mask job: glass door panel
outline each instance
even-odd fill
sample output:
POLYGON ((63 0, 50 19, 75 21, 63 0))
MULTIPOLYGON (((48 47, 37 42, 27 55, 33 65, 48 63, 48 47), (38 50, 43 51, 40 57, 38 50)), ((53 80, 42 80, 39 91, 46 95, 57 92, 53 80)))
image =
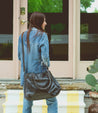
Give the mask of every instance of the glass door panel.
POLYGON ((46 16, 47 25, 46 28, 46 32, 48 33, 49 43, 49 47, 51 64, 50 68, 55 75, 55 76, 60 77, 72 77, 72 73, 73 72, 68 70, 70 69, 72 70, 72 61, 70 64, 69 53, 69 38, 68 34, 69 30, 69 14, 68 16, 69 10, 69 1, 71 0, 36 0, 28 0, 28 22, 30 17, 31 13, 36 12, 41 12, 45 14, 46 16))
POLYGON ((98 59, 98 0, 87 1, 86 0, 84 4, 83 0, 81 0, 81 5, 80 9, 81 13, 81 23, 80 32, 81 30, 80 34, 81 32, 80 37, 80 60, 83 61, 92 61, 96 59, 98 59))
POLYGON ((28 0, 28 12, 29 16, 28 16, 29 18, 31 13, 36 11, 40 12, 45 13, 46 17, 47 23, 46 31, 48 34, 50 45, 50 60, 56 61, 60 60, 59 61, 63 60, 63 61, 67 60, 68 62, 68 1, 66 0, 39 0, 41 2, 37 3, 39 2, 35 0, 28 0))
POLYGON ((0 14, 2 14, 0 18, 0 60, 12 60, 13 58, 13 0, 8 0, 8 2, 7 0, 5 5, 5 0, 4 2, 3 0, 0 4, 0 14))
POLYGON ((78 66, 77 72, 78 70, 77 78, 85 79, 85 76, 88 74, 87 69, 88 66, 93 64, 93 61, 96 59, 98 59, 98 51, 97 53, 98 49, 98 21, 97 23, 98 19, 98 0, 80 0, 78 6, 79 4, 78 8, 80 8, 80 12, 79 13, 81 14, 77 14, 80 16, 80 21, 79 19, 80 25, 78 29, 80 30, 80 38, 78 42, 80 42, 79 59, 77 68, 78 66))

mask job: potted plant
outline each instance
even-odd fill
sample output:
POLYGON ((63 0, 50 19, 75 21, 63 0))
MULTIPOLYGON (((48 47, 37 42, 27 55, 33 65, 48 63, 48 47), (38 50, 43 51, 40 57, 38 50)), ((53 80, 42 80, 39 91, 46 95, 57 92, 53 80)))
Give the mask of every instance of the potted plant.
POLYGON ((91 66, 87 67, 87 71, 90 73, 86 75, 85 79, 87 84, 91 86, 91 92, 90 90, 89 95, 92 99, 93 103, 97 103, 98 105, 98 83, 97 79, 96 79, 94 74, 98 72, 98 59, 96 59, 93 64, 94 65, 89 65, 91 66))

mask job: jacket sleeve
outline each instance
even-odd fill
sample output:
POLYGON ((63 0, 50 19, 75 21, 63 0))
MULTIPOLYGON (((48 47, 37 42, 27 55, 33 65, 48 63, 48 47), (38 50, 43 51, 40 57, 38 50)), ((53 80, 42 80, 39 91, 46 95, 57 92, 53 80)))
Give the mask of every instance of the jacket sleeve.
POLYGON ((49 52, 49 44, 48 37, 46 33, 43 33, 43 34, 40 40, 40 45, 39 43, 41 52, 41 57, 42 61, 41 64, 49 67, 50 65, 49 52))
POLYGON ((21 50, 20 52, 21 48, 21 36, 20 34, 18 41, 18 59, 21 60, 21 50))

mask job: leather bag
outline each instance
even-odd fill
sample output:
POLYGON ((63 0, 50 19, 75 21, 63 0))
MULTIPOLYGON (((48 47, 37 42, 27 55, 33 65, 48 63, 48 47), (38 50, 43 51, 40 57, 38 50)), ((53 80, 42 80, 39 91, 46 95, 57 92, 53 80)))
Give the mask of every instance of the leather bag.
POLYGON ((28 73, 25 71, 24 54, 23 38, 23 32, 21 37, 22 39, 22 47, 23 61, 24 77, 24 97, 29 100, 37 100, 51 98, 56 96, 60 93, 61 89, 61 88, 58 82, 53 76, 51 72, 49 70, 47 66, 47 71, 42 73, 34 74, 36 73, 28 73))

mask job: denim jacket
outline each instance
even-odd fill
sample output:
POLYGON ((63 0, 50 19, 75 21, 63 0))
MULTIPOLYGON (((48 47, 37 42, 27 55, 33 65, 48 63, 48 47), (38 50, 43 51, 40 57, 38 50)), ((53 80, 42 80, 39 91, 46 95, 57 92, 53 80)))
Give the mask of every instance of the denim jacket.
MULTIPOLYGON (((33 27, 31 31, 29 36, 30 48, 30 52, 27 52, 27 31, 24 32, 23 37, 24 53, 24 57, 25 67, 26 72, 31 73, 29 72, 38 73, 45 72, 47 68, 48 65, 48 68, 50 64, 49 61, 50 63, 49 56, 49 44, 47 35, 44 31, 43 33, 39 31, 39 33, 38 30, 38 29, 34 27, 33 27), (37 31, 38 33, 37 35, 36 36, 37 31)), ((24 82, 24 78, 23 63, 22 47, 22 44, 21 35, 19 36, 18 45, 18 58, 21 62, 21 70, 20 74, 21 86, 23 86, 24 82)))

